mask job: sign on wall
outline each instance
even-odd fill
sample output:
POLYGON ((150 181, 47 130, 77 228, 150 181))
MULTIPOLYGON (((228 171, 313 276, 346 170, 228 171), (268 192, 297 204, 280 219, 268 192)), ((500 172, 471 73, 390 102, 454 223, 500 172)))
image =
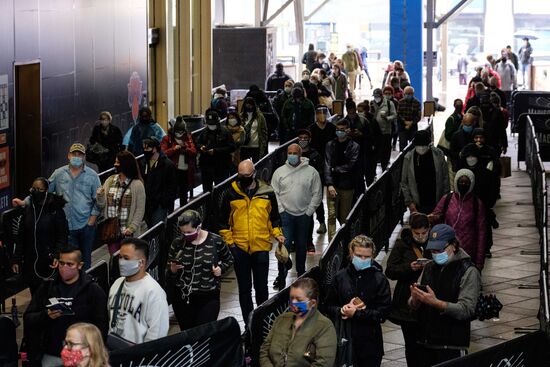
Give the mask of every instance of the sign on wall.
POLYGON ((8 74, 4 74, 0 76, 0 130, 4 130, 9 128, 9 111, 8 102, 9 98, 8 89, 8 74))

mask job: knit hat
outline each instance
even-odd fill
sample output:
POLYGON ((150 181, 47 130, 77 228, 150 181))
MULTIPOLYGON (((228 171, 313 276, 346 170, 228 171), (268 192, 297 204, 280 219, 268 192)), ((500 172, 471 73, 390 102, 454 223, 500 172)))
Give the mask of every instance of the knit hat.
POLYGON ((414 146, 426 146, 430 145, 431 141, 431 139, 430 132, 426 130, 418 130, 415 135, 413 142, 414 146))

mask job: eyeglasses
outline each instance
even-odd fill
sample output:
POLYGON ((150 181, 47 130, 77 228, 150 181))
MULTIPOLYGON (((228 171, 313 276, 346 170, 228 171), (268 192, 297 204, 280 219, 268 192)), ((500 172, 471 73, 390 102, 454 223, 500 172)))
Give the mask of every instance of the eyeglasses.
POLYGON ((58 261, 58 266, 61 267, 68 266, 66 267, 73 268, 77 266, 77 264, 75 263, 70 263, 59 260, 58 261))
POLYGON ((63 347, 67 349, 72 349, 76 346, 79 346, 88 347, 88 344, 84 343, 75 343, 68 341, 63 341, 63 347))

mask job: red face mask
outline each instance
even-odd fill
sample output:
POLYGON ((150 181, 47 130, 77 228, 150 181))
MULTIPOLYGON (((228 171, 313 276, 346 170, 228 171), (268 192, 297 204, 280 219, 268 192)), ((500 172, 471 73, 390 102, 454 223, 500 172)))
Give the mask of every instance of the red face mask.
POLYGON ((184 233, 184 237, 187 242, 191 242, 197 239, 200 232, 200 226, 198 226, 195 232, 191 233, 184 233))
POLYGON ((60 276, 63 281, 68 281, 75 278, 78 275, 79 271, 78 267, 74 267, 74 268, 66 266, 61 266, 58 268, 60 276))
POLYGON ((61 353, 61 358, 63 362, 63 366, 68 367, 73 367, 78 366, 78 365, 84 358, 83 353, 82 355, 82 350, 78 349, 70 349, 64 348, 61 353))

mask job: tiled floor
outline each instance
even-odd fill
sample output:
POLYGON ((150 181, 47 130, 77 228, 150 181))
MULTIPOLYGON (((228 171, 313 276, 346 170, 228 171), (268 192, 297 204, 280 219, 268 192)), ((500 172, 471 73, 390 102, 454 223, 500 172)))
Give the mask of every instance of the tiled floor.
MULTIPOLYGON (((482 276, 484 292, 495 293, 504 306, 499 319, 482 322, 476 321, 472 322, 472 331, 470 352, 480 350, 518 336, 513 329, 519 327, 538 327, 538 321, 536 317, 539 304, 538 289, 517 289, 520 284, 536 284, 538 280, 538 255, 522 255, 521 250, 538 250, 538 235, 534 223, 533 208, 531 204, 531 191, 528 175, 523 171, 514 171, 512 177, 502 180, 502 199, 498 201, 495 210, 501 227, 494 232, 493 258, 488 260, 482 276), (517 205, 523 203, 528 205, 517 205)), ((389 367, 405 366, 404 344, 400 328, 389 321, 383 324, 385 354, 382 366, 389 367)), ((231 270, 222 284, 220 319, 229 316, 235 317, 243 326, 238 299, 238 291, 234 274, 231 270)), ((318 235, 314 232, 314 237, 317 253, 307 256, 307 266, 311 267, 317 264, 328 243, 327 235, 318 235)), ((272 255, 270 264, 269 281, 270 295, 276 294, 271 285, 277 274, 276 260, 272 255)), ((20 311, 24 311, 29 301, 29 293, 25 291, 16 296, 20 311)), ((100 249, 94 253, 94 260, 106 257, 106 250, 100 249)), ((296 278, 294 269, 289 272, 287 284, 296 278)), ((385 253, 381 253, 379 259, 385 266, 385 253)), ((178 332, 178 326, 172 325, 171 332, 178 332)), ((510 138, 512 149, 515 142, 513 138, 510 138)), ((22 331, 22 326, 18 330, 18 336, 22 331)), ((512 168, 517 168, 514 160, 512 168)), ((399 228, 395 228, 394 238, 399 228)))

